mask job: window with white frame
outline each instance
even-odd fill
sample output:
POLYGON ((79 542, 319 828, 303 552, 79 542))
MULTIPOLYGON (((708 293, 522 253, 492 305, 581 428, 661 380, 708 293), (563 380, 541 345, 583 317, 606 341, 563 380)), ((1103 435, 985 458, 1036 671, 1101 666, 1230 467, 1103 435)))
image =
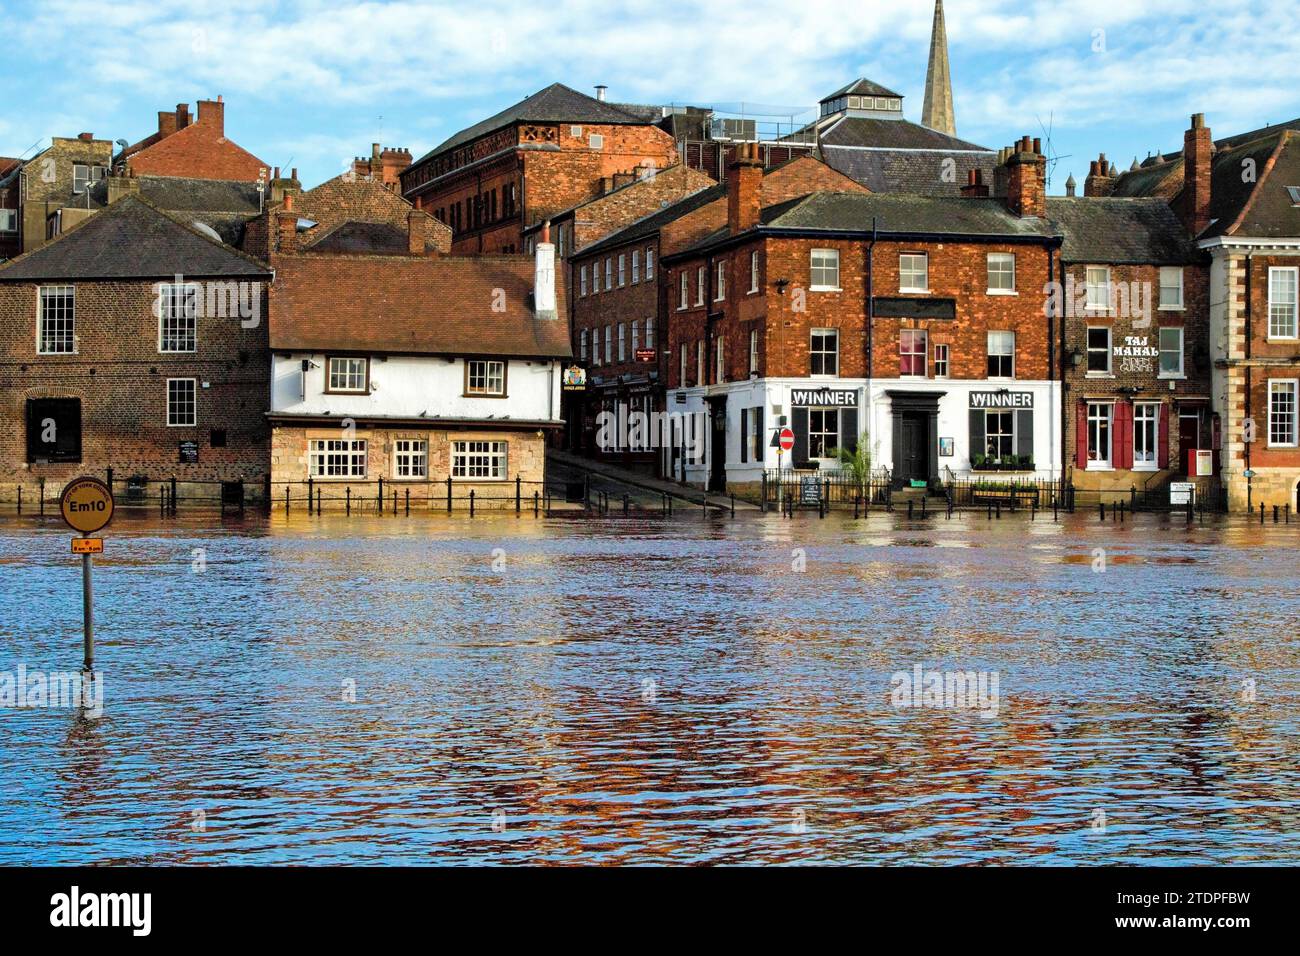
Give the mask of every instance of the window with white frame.
POLYGON ((1300 391, 1300 380, 1269 380, 1269 445, 1280 447, 1295 447, 1297 443, 1297 402, 1300 391))
POLYGON ((645 348, 656 348, 655 323, 654 316, 648 316, 645 320, 645 348))
POLYGON ((835 249, 812 249, 810 253, 810 286, 812 290, 838 291, 840 287, 839 266, 839 251, 835 249))
POLYGON ((725 300, 726 277, 726 265, 725 260, 716 263, 715 301, 721 301, 725 300))
POLYGON ((697 283, 695 305, 699 306, 704 304, 705 300, 706 271, 705 266, 702 265, 697 267, 697 283))
POLYGON ((75 328, 75 291, 73 286, 41 286, 38 295, 38 353, 45 354, 74 353, 78 350, 75 328))
POLYGON ((1109 311, 1111 304, 1110 269, 1104 266, 1087 266, 1085 273, 1085 309, 1099 311, 1109 311))
POLYGON ((398 479, 422 479, 427 478, 428 444, 426 440, 406 439, 397 439, 394 448, 394 477, 398 479))
POLYGON ((810 333, 810 376, 838 376, 838 330, 830 329, 813 329, 810 333))
POLYGON ((1293 339, 1298 337, 1298 309, 1297 285, 1300 268, 1294 267, 1271 267, 1269 271, 1269 338, 1293 339))
POLYGON ((1159 275, 1160 283, 1158 308, 1162 310, 1180 310, 1184 308, 1184 294, 1183 279, 1184 271, 1181 266, 1160 267, 1159 275))
POLYGON ((580 296, 584 297, 588 295, 588 266, 584 265, 580 269, 580 296))
POLYGON ((686 387, 687 379, 688 355, 686 342, 679 345, 679 380, 678 385, 683 388, 686 387))
POLYGON ((647 248, 645 255, 645 275, 647 280, 654 278, 654 266, 655 254, 653 248, 647 248))
POLYGON ((635 284, 640 281, 640 250, 633 250, 631 253, 631 282, 635 284))
POLYGON ((987 410, 985 414, 985 452, 989 457, 1003 459, 1013 456, 1015 452, 1015 412, 987 410))
POLYGON ((755 293, 759 291, 759 255, 757 251, 751 251, 750 260, 750 280, 749 293, 755 293))
POLYGON ((836 408, 821 409, 810 408, 808 414, 808 454, 810 459, 826 459, 832 457, 836 449, 840 447, 839 428, 840 410, 836 408))
MULTIPOLYGON (((82 164, 73 164, 73 193, 78 194, 85 192, 87 186, 92 180, 92 174, 90 166, 82 164)), ((103 178, 101 176, 93 178, 103 178)))
POLYGON ((587 361, 588 357, 588 338, 589 340, 588 330, 584 328, 580 332, 580 360, 587 361))
POLYGON ((159 312, 159 352, 196 352, 198 304, 198 286, 191 284, 164 284, 159 286, 158 300, 159 312))
POLYGON ((990 331, 987 335, 987 373, 989 378, 1015 378, 1015 333, 1008 331, 990 331))
POLYGON ((937 343, 933 346, 934 352, 934 377, 937 379, 947 378, 949 374, 949 367, 950 345, 937 343))
POLYGON ((626 323, 618 322, 617 341, 618 346, 617 353, 619 362, 626 362, 626 323))
POLYGON ((1096 375, 1109 374, 1111 370, 1111 328, 1107 326, 1090 326, 1087 330, 1087 356, 1086 373, 1096 375))
POLYGON ((1016 289, 1015 280, 1015 255, 1007 253, 992 253, 987 256, 987 291, 991 294, 1005 294, 1014 293, 1016 289))
POLYGON ((363 439, 314 439, 309 441, 309 473, 312 477, 325 478, 362 478, 366 477, 367 457, 367 441, 363 439))
POLYGON ((679 310, 684 310, 688 307, 689 293, 688 285, 689 281, 687 273, 684 269, 680 274, 680 285, 679 310))
POLYGON ((330 357, 328 363, 327 392, 364 393, 368 391, 368 359, 364 357, 330 357))
POLYGON ((637 351, 640 347, 640 323, 638 319, 631 322, 631 354, 634 359, 637 351))
POLYGON ((497 360, 469 360, 467 366, 466 393, 472 395, 483 395, 500 396, 505 394, 505 362, 497 360))
POLYGON ((725 368, 724 345, 724 336, 720 334, 716 337, 715 344, 715 383, 720 384, 726 381, 725 368))
POLYGON ((900 377, 923 377, 927 376, 928 336, 926 330, 904 329, 900 331, 900 377))
POLYGON ((1111 427, 1113 411, 1113 404, 1106 402, 1089 402, 1087 406, 1088 452, 1088 468, 1109 468, 1111 460, 1111 427))
POLYGON ((1158 332, 1159 360, 1159 377, 1180 378, 1184 376, 1184 329, 1180 326, 1173 327, 1161 327, 1158 332))
POLYGON ((900 277, 900 293, 928 292, 928 254, 920 253, 901 254, 899 267, 900 277))
POLYGON ((620 253, 618 257, 618 286, 621 288, 625 286, 626 268, 626 254, 620 253))
POLYGON ((605 273, 604 290, 609 292, 613 287, 613 261, 612 257, 606 257, 605 262, 604 275, 605 273))
POLYGON ((1156 470, 1158 466, 1158 448, 1160 403, 1135 403, 1134 408, 1133 441, 1134 445, 1133 466, 1135 470, 1156 470))
POLYGON ((613 357, 613 326, 608 324, 605 328, 605 337, 604 360, 606 364, 612 363, 613 357))
POLYGON ((12 233, 17 232, 17 224, 18 222, 16 209, 0 209, 0 233, 12 233))
POLYGON ((462 479, 493 480, 505 480, 508 474, 507 467, 507 441, 457 441, 453 443, 452 468, 452 477, 462 479))
POLYGON ((758 363, 759 333, 756 328, 750 330, 749 345, 749 358, 748 369, 750 373, 757 372, 759 367, 758 363))
POLYGON ((697 384, 702 385, 706 383, 705 370, 706 372, 705 357, 706 348, 705 341, 701 339, 696 342, 696 380, 697 384))
POLYGON ((172 427, 194 427, 197 422, 196 406, 197 380, 191 378, 167 379, 167 426, 172 427))

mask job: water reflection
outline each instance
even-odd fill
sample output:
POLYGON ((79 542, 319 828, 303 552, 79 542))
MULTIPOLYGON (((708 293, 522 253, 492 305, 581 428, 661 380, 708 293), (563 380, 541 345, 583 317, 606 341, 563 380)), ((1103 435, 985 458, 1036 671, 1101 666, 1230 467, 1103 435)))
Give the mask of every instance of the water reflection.
MULTIPOLYGON (((608 520, 278 515, 210 522, 186 514, 170 521, 123 515, 97 568, 99 662, 106 675, 105 717, 94 721, 63 710, 1 710, 0 769, 11 786, 0 811, 0 862, 85 863, 521 862, 930 863, 1278 862, 1296 860, 1299 576, 1295 555, 1300 528, 1237 521, 1189 527, 1148 516, 1118 527, 1076 517, 1038 520, 764 517, 608 520), (1000 673, 1000 714, 892 707, 890 675, 917 665, 1000 673)), ((79 649, 79 573, 55 524, 11 517, 0 527, 1 669, 75 667, 79 649)))

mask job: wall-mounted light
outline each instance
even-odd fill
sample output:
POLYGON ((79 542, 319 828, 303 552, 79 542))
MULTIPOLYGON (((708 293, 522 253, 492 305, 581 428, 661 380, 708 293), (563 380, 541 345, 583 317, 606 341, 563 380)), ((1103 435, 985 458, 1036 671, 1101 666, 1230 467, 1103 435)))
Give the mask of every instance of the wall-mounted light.
POLYGON ((784 295, 785 288, 790 284, 790 280, 782 278, 774 281, 779 294, 784 295))
POLYGON ((1070 354, 1070 360, 1072 367, 1077 369, 1082 364, 1083 358, 1083 353, 1076 347, 1070 354))

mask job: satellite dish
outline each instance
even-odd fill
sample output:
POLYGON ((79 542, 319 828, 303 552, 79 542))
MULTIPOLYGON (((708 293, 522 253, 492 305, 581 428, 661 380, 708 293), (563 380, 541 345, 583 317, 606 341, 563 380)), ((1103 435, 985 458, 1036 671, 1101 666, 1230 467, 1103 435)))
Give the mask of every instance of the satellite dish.
POLYGON ((218 242, 222 242, 221 236, 210 226, 207 224, 196 220, 192 223, 194 228, 206 236, 218 242))

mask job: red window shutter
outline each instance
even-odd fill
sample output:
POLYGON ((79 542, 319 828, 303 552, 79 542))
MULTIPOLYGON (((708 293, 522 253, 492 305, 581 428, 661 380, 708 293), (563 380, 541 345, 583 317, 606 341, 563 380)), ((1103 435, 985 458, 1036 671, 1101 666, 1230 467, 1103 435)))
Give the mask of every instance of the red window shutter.
POLYGON ((1081 400, 1077 403, 1076 418, 1076 467, 1086 470, 1088 462, 1088 407, 1085 401, 1081 400))
POLYGON ((1114 427, 1112 457, 1112 465, 1117 469, 1131 469, 1133 465, 1133 405, 1125 401, 1117 401, 1114 406, 1114 427))
POLYGON ((1158 429, 1158 465, 1160 469, 1167 469, 1170 464, 1169 441, 1169 405, 1163 402, 1160 407, 1158 429))

